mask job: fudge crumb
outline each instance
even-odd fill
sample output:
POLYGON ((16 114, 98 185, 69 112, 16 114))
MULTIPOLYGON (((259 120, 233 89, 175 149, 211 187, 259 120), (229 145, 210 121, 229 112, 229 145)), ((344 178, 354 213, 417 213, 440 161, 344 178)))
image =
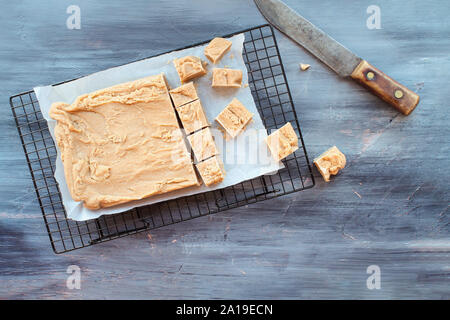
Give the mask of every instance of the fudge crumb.
POLYGON ((307 64, 300 63, 300 69, 303 71, 305 71, 311 67, 309 66, 311 65, 307 64))

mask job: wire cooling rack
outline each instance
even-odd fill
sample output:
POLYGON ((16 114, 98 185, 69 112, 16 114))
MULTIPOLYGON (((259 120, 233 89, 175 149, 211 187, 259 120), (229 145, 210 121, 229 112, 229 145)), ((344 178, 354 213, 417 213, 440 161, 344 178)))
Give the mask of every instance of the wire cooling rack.
MULTIPOLYGON (((52 247, 55 253, 62 253, 132 234, 165 226, 214 213, 310 188, 315 184, 307 154, 273 30, 270 25, 263 25, 224 36, 226 37, 241 33, 245 34, 243 56, 248 71, 250 88, 260 115, 269 133, 290 121, 300 140, 299 149, 282 161, 286 167, 274 175, 261 176, 226 188, 140 207, 121 213, 81 222, 67 219, 58 185, 54 177, 55 163, 57 152, 46 122, 41 113, 37 99, 33 91, 26 92, 10 97, 10 103, 31 175, 52 247)), ((192 46, 208 43, 208 40, 192 46)))

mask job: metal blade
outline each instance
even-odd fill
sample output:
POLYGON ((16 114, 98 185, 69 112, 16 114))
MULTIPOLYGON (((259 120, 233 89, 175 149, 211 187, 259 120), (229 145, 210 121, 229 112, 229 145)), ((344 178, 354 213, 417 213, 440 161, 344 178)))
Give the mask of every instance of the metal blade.
POLYGON ((343 77, 350 76, 352 72, 360 62, 362 60, 353 53, 293 10, 282 2, 278 0, 254 0, 258 8, 266 19, 275 27, 302 46, 327 65, 339 75, 343 77))

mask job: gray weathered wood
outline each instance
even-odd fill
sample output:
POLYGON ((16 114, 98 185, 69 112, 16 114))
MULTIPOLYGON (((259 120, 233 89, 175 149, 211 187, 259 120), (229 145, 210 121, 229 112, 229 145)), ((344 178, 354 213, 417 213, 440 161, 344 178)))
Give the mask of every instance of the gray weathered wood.
POLYGON ((421 95, 421 103, 410 116, 404 117, 356 84, 338 77, 289 39, 277 32, 279 46, 309 154, 314 157, 335 143, 348 157, 348 167, 329 184, 324 183, 315 170, 318 183, 314 189, 102 244, 57 256, 51 250, 28 170, 8 103, 9 96, 36 86, 59 82, 223 34, 265 23, 252 1, 110 1, 106 2, 76 1, 81 9, 81 30, 68 30, 66 8, 73 2, 54 1, 3 1, 0 13, 0 93, 2 99, 0 117, 0 298, 152 298, 156 299, 181 298, 450 298, 449 141, 449 112, 450 26, 448 22, 449 8, 447 1, 286 1, 291 6, 374 65, 421 95), (366 26, 366 8, 372 3, 381 7, 381 30, 369 30, 366 26), (74 264, 82 269, 81 291, 66 289, 67 267, 74 264), (373 263, 381 267, 381 290, 368 290, 366 268, 373 263), (312 64, 307 72, 299 72, 298 62, 312 64))

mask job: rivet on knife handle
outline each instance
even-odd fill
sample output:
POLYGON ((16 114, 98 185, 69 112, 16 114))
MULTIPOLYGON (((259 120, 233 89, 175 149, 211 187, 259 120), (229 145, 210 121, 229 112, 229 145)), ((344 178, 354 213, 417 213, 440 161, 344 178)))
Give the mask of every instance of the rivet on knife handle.
POLYGON ((351 77, 370 89, 375 94, 393 106, 399 111, 405 115, 410 114, 418 104, 420 98, 417 94, 407 88, 391 78, 378 69, 371 65, 363 59, 358 66, 354 70, 351 75, 351 77))

